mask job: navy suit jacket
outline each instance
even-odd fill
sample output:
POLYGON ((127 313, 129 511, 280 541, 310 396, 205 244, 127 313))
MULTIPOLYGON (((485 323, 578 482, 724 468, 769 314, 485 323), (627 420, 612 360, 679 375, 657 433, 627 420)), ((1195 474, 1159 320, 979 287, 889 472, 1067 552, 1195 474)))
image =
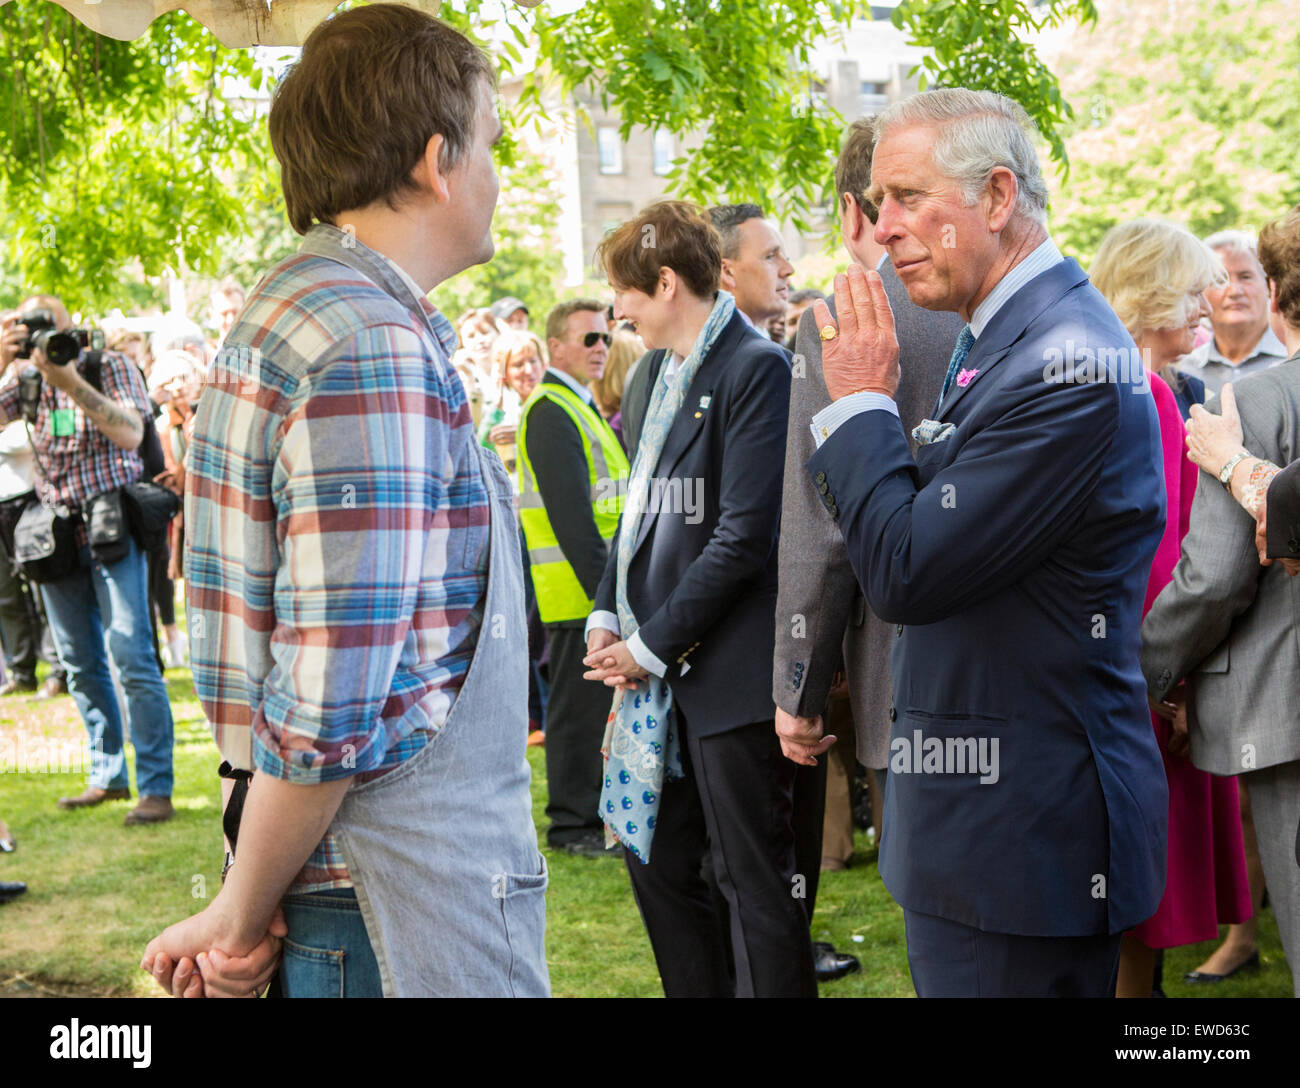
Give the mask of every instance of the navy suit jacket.
MULTIPOLYGON (((770 678, 775 639, 778 530, 791 373, 784 349, 750 327, 737 312, 701 364, 670 431, 653 475, 668 499, 644 517, 628 574, 628 599, 645 645, 668 666, 666 678, 694 736, 708 736, 774 717, 770 678)), ((614 612, 617 547, 612 545, 594 608, 614 612)), ((652 389, 664 362, 662 352, 646 356, 652 389)))
POLYGON ((953 386, 938 415, 956 432, 911 454, 898 419, 879 409, 858 415, 836 430, 807 464, 843 534, 851 561, 873 611, 898 627, 893 654, 895 700, 880 870, 886 886, 903 907, 994 932, 1043 936, 1097 935, 1127 930, 1155 913, 1164 887, 1168 787, 1149 716, 1139 658, 1140 621, 1151 564, 1165 521, 1165 498, 1159 428, 1153 398, 1128 333, 1076 263, 1068 259, 1030 281, 997 312, 971 350, 965 369, 979 372, 966 388, 953 386), (982 757, 986 773, 969 770, 982 757))

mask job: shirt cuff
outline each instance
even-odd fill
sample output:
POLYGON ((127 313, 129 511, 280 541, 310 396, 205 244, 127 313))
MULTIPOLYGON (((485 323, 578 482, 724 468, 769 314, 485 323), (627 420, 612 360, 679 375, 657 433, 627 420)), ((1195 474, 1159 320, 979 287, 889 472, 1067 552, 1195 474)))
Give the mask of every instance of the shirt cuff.
POLYGON ((588 638, 593 630, 606 630, 621 636, 617 617, 613 612, 598 610, 590 613, 584 632, 584 640, 588 638))
POLYGON ((635 632, 627 642, 628 649, 637 664, 651 674, 661 679, 666 675, 667 667, 644 643, 639 632, 635 632))
POLYGON ((895 400, 883 394, 865 391, 848 395, 834 402, 819 412, 813 418, 811 428, 816 443, 819 448, 844 422, 856 415, 869 410, 884 410, 892 413, 896 417, 900 417, 895 400))

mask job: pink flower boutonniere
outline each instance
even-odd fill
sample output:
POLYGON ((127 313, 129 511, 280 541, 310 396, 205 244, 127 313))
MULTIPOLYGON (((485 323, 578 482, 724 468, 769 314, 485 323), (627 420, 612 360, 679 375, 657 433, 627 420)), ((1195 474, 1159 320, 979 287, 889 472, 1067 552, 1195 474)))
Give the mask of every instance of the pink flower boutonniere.
POLYGON ((956 378, 956 384, 960 387, 965 388, 976 378, 979 372, 977 369, 962 369, 956 378))

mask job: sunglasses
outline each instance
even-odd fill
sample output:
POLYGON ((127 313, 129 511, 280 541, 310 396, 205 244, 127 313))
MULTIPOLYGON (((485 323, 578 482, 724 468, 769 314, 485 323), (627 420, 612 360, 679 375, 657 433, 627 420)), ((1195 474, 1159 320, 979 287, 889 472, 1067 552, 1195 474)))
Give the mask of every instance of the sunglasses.
POLYGON ((610 346, 612 338, 610 334, 606 332, 596 332, 592 331, 585 334, 583 338, 583 347, 590 349, 599 341, 603 342, 606 347, 610 346))

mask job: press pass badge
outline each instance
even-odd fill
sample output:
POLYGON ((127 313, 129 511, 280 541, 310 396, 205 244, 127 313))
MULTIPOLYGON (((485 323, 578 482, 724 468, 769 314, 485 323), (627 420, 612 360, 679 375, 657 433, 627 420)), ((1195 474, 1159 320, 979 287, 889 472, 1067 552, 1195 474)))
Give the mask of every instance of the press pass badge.
POLYGON ((75 410, 70 408, 59 408, 51 410, 51 426, 53 437, 69 437, 75 435, 75 410))

